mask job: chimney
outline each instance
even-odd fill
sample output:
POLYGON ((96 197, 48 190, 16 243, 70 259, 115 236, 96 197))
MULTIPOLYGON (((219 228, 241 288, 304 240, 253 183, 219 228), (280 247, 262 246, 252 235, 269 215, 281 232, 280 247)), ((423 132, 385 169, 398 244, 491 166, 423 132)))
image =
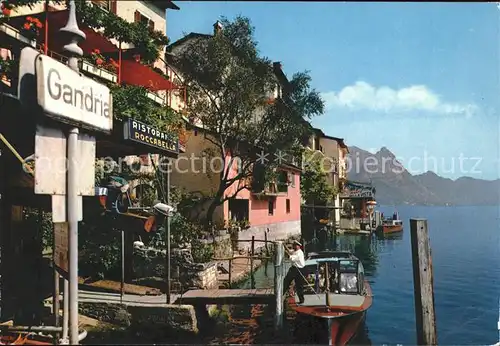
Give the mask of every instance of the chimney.
POLYGON ((281 62, 277 61, 278 62, 273 62, 273 67, 276 69, 281 69, 282 67, 281 62))
POLYGON ((214 35, 218 34, 223 28, 222 24, 218 19, 214 24, 213 26, 214 30, 214 35))

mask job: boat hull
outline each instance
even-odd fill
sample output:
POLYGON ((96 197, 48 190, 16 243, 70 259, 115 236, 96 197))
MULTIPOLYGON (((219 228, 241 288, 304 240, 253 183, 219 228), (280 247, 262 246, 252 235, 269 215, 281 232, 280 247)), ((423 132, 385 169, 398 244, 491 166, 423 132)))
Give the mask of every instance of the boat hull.
POLYGON ((366 317, 366 313, 372 304, 372 292, 369 284, 365 279, 366 295, 362 304, 360 307, 332 306, 328 308, 325 306, 313 306, 297 305, 294 296, 290 297, 288 301, 289 305, 297 314, 296 321, 295 336, 299 341, 318 344, 325 344, 339 346, 347 345, 356 336, 366 317))
POLYGON ((299 313, 296 318, 295 337, 296 341, 302 343, 325 344, 329 345, 342 346, 346 345, 354 339, 364 322, 366 317, 366 311, 363 311, 337 317, 321 317, 304 314, 299 313))
POLYGON ((403 231, 403 225, 386 225, 382 226, 382 232, 385 234, 387 234, 399 232, 403 231))

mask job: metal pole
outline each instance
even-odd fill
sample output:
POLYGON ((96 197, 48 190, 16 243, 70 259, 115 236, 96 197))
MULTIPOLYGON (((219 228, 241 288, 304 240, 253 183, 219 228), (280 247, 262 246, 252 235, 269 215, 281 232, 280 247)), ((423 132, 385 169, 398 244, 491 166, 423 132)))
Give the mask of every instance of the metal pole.
POLYGON ((121 230, 121 279, 120 302, 123 303, 124 291, 124 285, 125 277, 124 279, 125 273, 125 235, 124 230, 121 230))
POLYGON ((60 322, 59 314, 60 310, 60 276, 56 268, 55 262, 57 261, 56 256, 55 246, 56 242, 55 237, 55 233, 54 231, 53 242, 53 250, 52 248, 53 256, 53 265, 54 283, 53 290, 54 288, 53 295, 53 303, 54 325, 59 328, 60 322))
POLYGON ((284 248, 282 241, 275 241, 275 263, 274 282, 275 306, 275 318, 274 322, 275 330, 280 330, 283 325, 283 270, 284 248))
MULTIPOLYGON (((75 345, 79 344, 78 321, 78 213, 79 204, 78 201, 78 172, 75 164, 78 156, 78 141, 79 129, 75 127, 69 130, 67 142, 68 146, 67 150, 68 160, 67 185, 67 216, 69 228, 69 330, 70 344, 75 345)), ((85 40, 86 36, 78 27, 76 19, 76 9, 75 0, 69 1, 69 15, 67 25, 59 30, 64 35, 68 38, 69 43, 62 48, 68 54, 68 66, 75 71, 79 73, 78 62, 78 58, 83 56, 83 51, 78 45, 79 40, 85 40)))
POLYGON ((255 236, 252 236, 251 245, 251 251, 250 266, 251 284, 251 289, 254 289, 255 287, 254 269, 254 265, 255 247, 255 236))
POLYGON ((63 292, 63 324, 62 329, 63 333, 62 338, 63 340, 67 340, 68 338, 69 312, 69 284, 68 280, 64 279, 63 292))
MULTIPOLYGON (((166 254, 166 303, 169 304, 171 303, 171 289, 170 285, 171 279, 171 263, 170 259, 171 255, 170 252, 171 248, 170 239, 170 216, 165 217, 166 239, 166 245, 167 249, 166 254)), ((171 168, 170 163, 170 159, 166 159, 168 160, 166 176, 166 196, 167 202, 166 200, 167 205, 170 205, 170 170, 171 168)))

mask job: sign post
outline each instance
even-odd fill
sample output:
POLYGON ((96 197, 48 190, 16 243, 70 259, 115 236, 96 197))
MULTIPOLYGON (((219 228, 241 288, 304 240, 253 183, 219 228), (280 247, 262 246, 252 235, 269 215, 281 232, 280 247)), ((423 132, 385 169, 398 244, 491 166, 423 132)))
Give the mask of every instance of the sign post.
POLYGON ((35 193, 52 195, 52 208, 56 245, 54 263, 61 275, 65 276, 64 301, 63 340, 66 336, 69 329, 69 344, 78 345, 78 222, 83 219, 82 196, 95 196, 94 182, 95 168, 95 137, 80 133, 79 127, 110 133, 113 125, 112 99, 109 88, 79 73, 78 60, 84 53, 77 43, 87 37, 77 26, 75 0, 70 0, 68 22, 60 31, 61 35, 66 37, 68 43, 63 48, 69 58, 67 66, 29 47, 24 48, 21 53, 18 92, 22 106, 30 110, 39 106, 46 116, 70 125, 65 137, 62 127, 50 128, 38 125, 35 141, 35 193))
MULTIPOLYGON (((75 345, 79 344, 78 331, 78 213, 78 168, 74 166, 78 153, 78 140, 79 130, 76 126, 69 130, 67 152, 68 150, 67 197, 67 209, 69 232, 69 337, 70 344, 75 345)), ((70 39, 70 43, 62 47, 69 54, 68 66, 77 73, 79 72, 78 63, 78 57, 83 55, 83 51, 78 45, 78 41, 86 38, 85 34, 79 29, 76 21, 75 2, 71 0, 69 4, 69 17, 66 26, 60 29, 61 33, 66 33, 70 39)), ((50 70, 47 72, 49 80, 51 71, 58 71, 56 70, 50 70)), ((74 92, 76 103, 76 89, 74 92)), ((83 94, 81 103, 83 103, 83 94)), ((50 83, 49 86, 48 84, 50 94, 50 83)))

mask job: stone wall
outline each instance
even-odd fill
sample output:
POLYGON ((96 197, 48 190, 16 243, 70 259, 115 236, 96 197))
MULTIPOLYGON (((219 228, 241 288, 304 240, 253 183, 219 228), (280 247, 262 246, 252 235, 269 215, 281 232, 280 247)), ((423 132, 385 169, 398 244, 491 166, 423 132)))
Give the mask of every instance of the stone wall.
MULTIPOLYGON (((251 240, 252 236, 255 236, 255 239, 261 240, 265 240, 265 232, 267 232, 267 239, 270 241, 281 240, 285 240, 292 237, 301 236, 301 220, 284 222, 269 224, 265 225, 253 226, 245 230, 239 231, 239 239, 251 240), (266 230, 269 229, 269 232, 266 230)), ((239 249, 246 251, 249 251, 251 248, 251 242, 239 242, 239 249)), ((255 248, 263 247, 265 243, 257 242, 255 244, 255 248)))
POLYGON ((145 304, 138 305, 124 302, 123 304, 117 303, 91 302, 80 302, 79 309, 80 314, 106 322, 126 327, 133 326, 141 329, 148 328, 168 329, 177 332, 198 333, 198 328, 197 319, 194 307, 190 305, 156 304, 149 305, 145 304))
MULTIPOLYGON (((218 278, 217 263, 213 262, 205 263, 194 263, 189 247, 182 249, 172 248, 171 265, 171 277, 174 281, 178 282, 183 289, 194 288, 208 289, 213 288, 218 288, 218 278)), ((143 247, 134 249, 133 265, 134 281, 144 281, 145 278, 165 278, 166 251, 152 248, 143 247)))
POLYGON ((341 217, 340 222, 339 228, 343 230, 356 230, 360 228, 359 218, 347 218, 341 217))
POLYGON ((226 258, 231 257, 233 253, 231 241, 230 236, 226 230, 219 231, 219 235, 213 238, 211 237, 207 239, 200 239, 205 244, 213 244, 214 248, 214 258, 226 258))

